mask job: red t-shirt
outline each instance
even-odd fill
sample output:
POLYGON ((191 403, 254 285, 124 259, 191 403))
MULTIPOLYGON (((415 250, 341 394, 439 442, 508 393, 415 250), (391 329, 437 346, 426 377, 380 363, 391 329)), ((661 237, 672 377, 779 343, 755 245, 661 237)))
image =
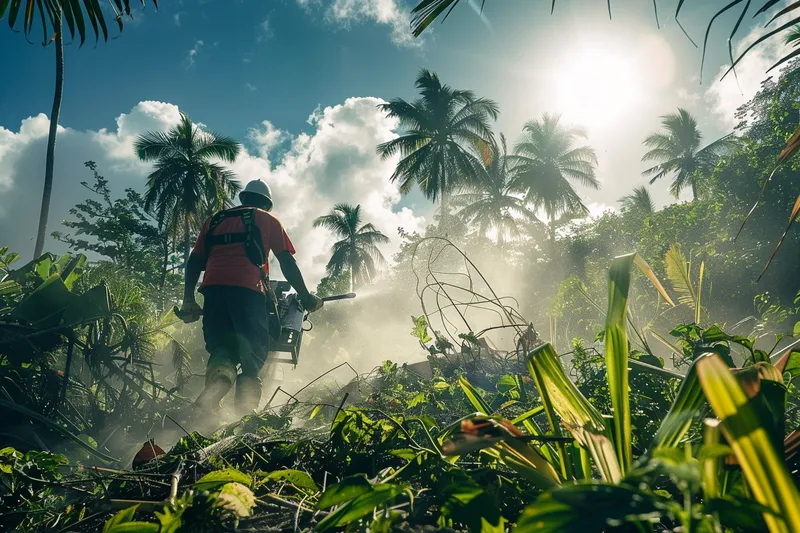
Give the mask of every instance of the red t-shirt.
MULTIPOLYGON (((258 269, 247 257, 243 243, 217 244, 211 248, 206 265, 201 290, 208 286, 232 286, 243 287, 260 292, 264 292, 261 282, 261 276, 258 269)), ((294 256, 295 250, 281 223, 273 216, 264 210, 256 209, 254 221, 261 233, 263 248, 267 256, 271 250, 276 255, 286 250, 294 256)), ((244 231, 244 224, 240 216, 231 216, 223 220, 213 231, 213 235, 240 233, 244 231)), ((205 238, 212 219, 208 219, 203 225, 192 253, 204 257, 206 253, 205 238)), ((264 273, 269 273, 268 260, 264 265, 264 273)))

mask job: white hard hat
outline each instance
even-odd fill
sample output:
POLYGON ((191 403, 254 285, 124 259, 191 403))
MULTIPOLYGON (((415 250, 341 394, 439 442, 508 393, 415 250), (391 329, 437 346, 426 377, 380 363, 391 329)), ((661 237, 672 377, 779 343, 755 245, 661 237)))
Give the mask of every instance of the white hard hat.
POLYGON ((242 194, 246 193, 250 193, 258 195, 264 197, 272 203, 272 196, 271 191, 268 185, 264 182, 258 179, 249 182, 245 187, 240 193, 240 200, 242 194))

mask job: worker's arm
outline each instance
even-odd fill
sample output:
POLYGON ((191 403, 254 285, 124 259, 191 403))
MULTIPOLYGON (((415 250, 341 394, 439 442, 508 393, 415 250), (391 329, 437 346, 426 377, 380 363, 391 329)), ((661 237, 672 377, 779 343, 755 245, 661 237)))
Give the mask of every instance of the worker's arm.
POLYGON ((293 256, 288 250, 284 250, 276 255, 280 265, 283 275, 297 293, 304 308, 310 312, 318 310, 322 305, 322 300, 311 294, 307 288, 302 275, 293 256))
POLYGON ((184 295, 180 318, 187 323, 193 322, 199 319, 201 308, 196 302, 195 295, 196 287, 201 273, 205 268, 205 261, 204 257, 194 253, 191 253, 188 260, 185 271, 185 276, 184 295))
POLYGON ((205 268, 205 262, 204 258, 196 254, 192 253, 189 257, 186 267, 185 272, 184 299, 184 303, 195 301, 195 290, 200 277, 200 275, 205 268))

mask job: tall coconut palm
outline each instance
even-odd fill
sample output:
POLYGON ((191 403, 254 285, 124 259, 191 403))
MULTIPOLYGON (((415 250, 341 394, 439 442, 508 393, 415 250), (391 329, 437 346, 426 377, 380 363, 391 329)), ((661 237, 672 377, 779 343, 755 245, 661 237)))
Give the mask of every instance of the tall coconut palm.
MULTIPOLYGON (((42 44, 47 45, 53 41, 55 50, 55 83, 46 154, 44 183, 34 257, 39 257, 43 252, 54 174, 55 152, 58 124, 62 103, 64 80, 64 18, 71 37, 78 35, 81 46, 85 41, 88 27, 92 29, 96 39, 102 38, 108 41, 108 32, 105 13, 98 2, 85 2, 58 0, 43 2, 39 0, 19 0, 11 2, 0 0, 0 20, 7 14, 9 26, 13 31, 18 22, 25 37, 28 41, 33 30, 41 22, 42 44), (86 24, 87 18, 92 24, 86 24)), ((120 32, 123 28, 123 15, 131 16, 130 0, 115 0, 116 7, 112 7, 120 32)), ((153 4, 157 6, 157 0, 153 0, 153 4)))
POLYGON ((447 216, 447 196, 459 184, 470 177, 475 163, 474 148, 478 145, 494 142, 489 120, 498 117, 498 105, 490 99, 476 98, 472 91, 455 89, 442 84, 435 73, 422 68, 414 84, 422 96, 411 103, 399 98, 377 106, 389 116, 399 120, 400 136, 378 146, 377 151, 384 159, 399 154, 401 158, 390 180, 400 180, 400 191, 407 194, 416 183, 428 199, 435 201, 440 198, 443 216, 447 216))
POLYGON ((382 264, 386 262, 376 245, 388 243, 389 239, 370 223, 362 224, 361 211, 360 205, 354 206, 342 203, 334 206, 330 213, 314 220, 313 227, 321 227, 331 230, 340 240, 335 243, 331 250, 332 256, 326 267, 328 274, 334 278, 338 278, 345 272, 350 273, 351 287, 372 280, 377 273, 376 264, 382 264))
POLYGON ((679 108, 677 113, 668 114, 661 117, 663 130, 649 135, 643 144, 651 149, 642 157, 642 162, 655 161, 656 165, 644 171, 642 175, 650 178, 650 184, 667 175, 673 175, 670 191, 676 199, 684 188, 691 187, 693 199, 697 199, 703 184, 722 156, 728 153, 736 144, 736 139, 730 135, 724 137, 701 148, 702 135, 698 128, 696 119, 685 109, 679 108))
POLYGON ((520 232, 520 225, 535 219, 535 214, 529 210, 524 199, 513 189, 514 166, 507 153, 506 138, 500 135, 500 146, 493 144, 484 146, 481 160, 473 172, 474 176, 470 183, 464 187, 460 193, 453 196, 453 205, 459 209, 458 214, 467 223, 477 225, 481 233, 485 235, 491 231, 496 231, 498 245, 502 246, 506 236, 516 237, 520 232))
POLYGON ((655 211, 655 206, 648 189, 644 185, 633 189, 629 194, 624 196, 619 199, 621 206, 621 210, 624 212, 634 212, 644 216, 651 214, 655 211))
POLYGON ((588 215, 588 211, 572 183, 599 190, 600 185, 595 176, 597 158, 594 149, 587 145, 576 146, 579 140, 587 136, 582 128, 561 124, 560 115, 551 115, 545 113, 541 120, 533 120, 525 123, 523 136, 515 147, 514 161, 516 173, 513 185, 515 189, 524 193, 526 200, 536 208, 544 211, 548 220, 550 241, 555 241, 556 226, 559 216, 568 213, 572 215, 588 215))
POLYGON ((188 260, 191 244, 192 230, 197 230, 205 214, 210 210, 217 210, 227 207, 241 187, 234 179, 233 173, 214 161, 233 162, 240 151, 241 145, 231 138, 204 130, 194 124, 186 114, 181 113, 181 121, 167 132, 148 132, 135 139, 134 148, 139 158, 144 161, 154 161, 156 170, 148 176, 145 198, 145 208, 154 213, 159 223, 170 229, 170 233, 182 235, 184 247, 184 263, 188 260))

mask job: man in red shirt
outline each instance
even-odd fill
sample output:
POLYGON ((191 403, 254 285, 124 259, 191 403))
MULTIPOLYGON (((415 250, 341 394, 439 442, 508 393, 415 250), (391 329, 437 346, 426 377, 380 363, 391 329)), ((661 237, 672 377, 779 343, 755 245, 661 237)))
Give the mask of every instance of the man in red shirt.
POLYGON ((221 400, 236 383, 235 404, 237 412, 244 414, 257 408, 261 397, 261 383, 259 373, 266 361, 270 338, 269 309, 275 309, 274 295, 268 285, 268 257, 271 250, 279 262, 283 275, 296 291, 304 308, 311 313, 322 307, 323 301, 309 292, 294 258, 295 250, 281 223, 268 212, 272 210, 272 196, 269 187, 259 179, 250 182, 240 194, 241 206, 217 213, 205 222, 187 264, 185 275, 185 289, 182 309, 185 322, 198 320, 200 308, 195 300, 195 290, 201 272, 206 271, 199 291, 204 295, 203 331, 206 348, 210 355, 205 376, 205 388, 195 402, 205 412, 216 410, 221 400))

